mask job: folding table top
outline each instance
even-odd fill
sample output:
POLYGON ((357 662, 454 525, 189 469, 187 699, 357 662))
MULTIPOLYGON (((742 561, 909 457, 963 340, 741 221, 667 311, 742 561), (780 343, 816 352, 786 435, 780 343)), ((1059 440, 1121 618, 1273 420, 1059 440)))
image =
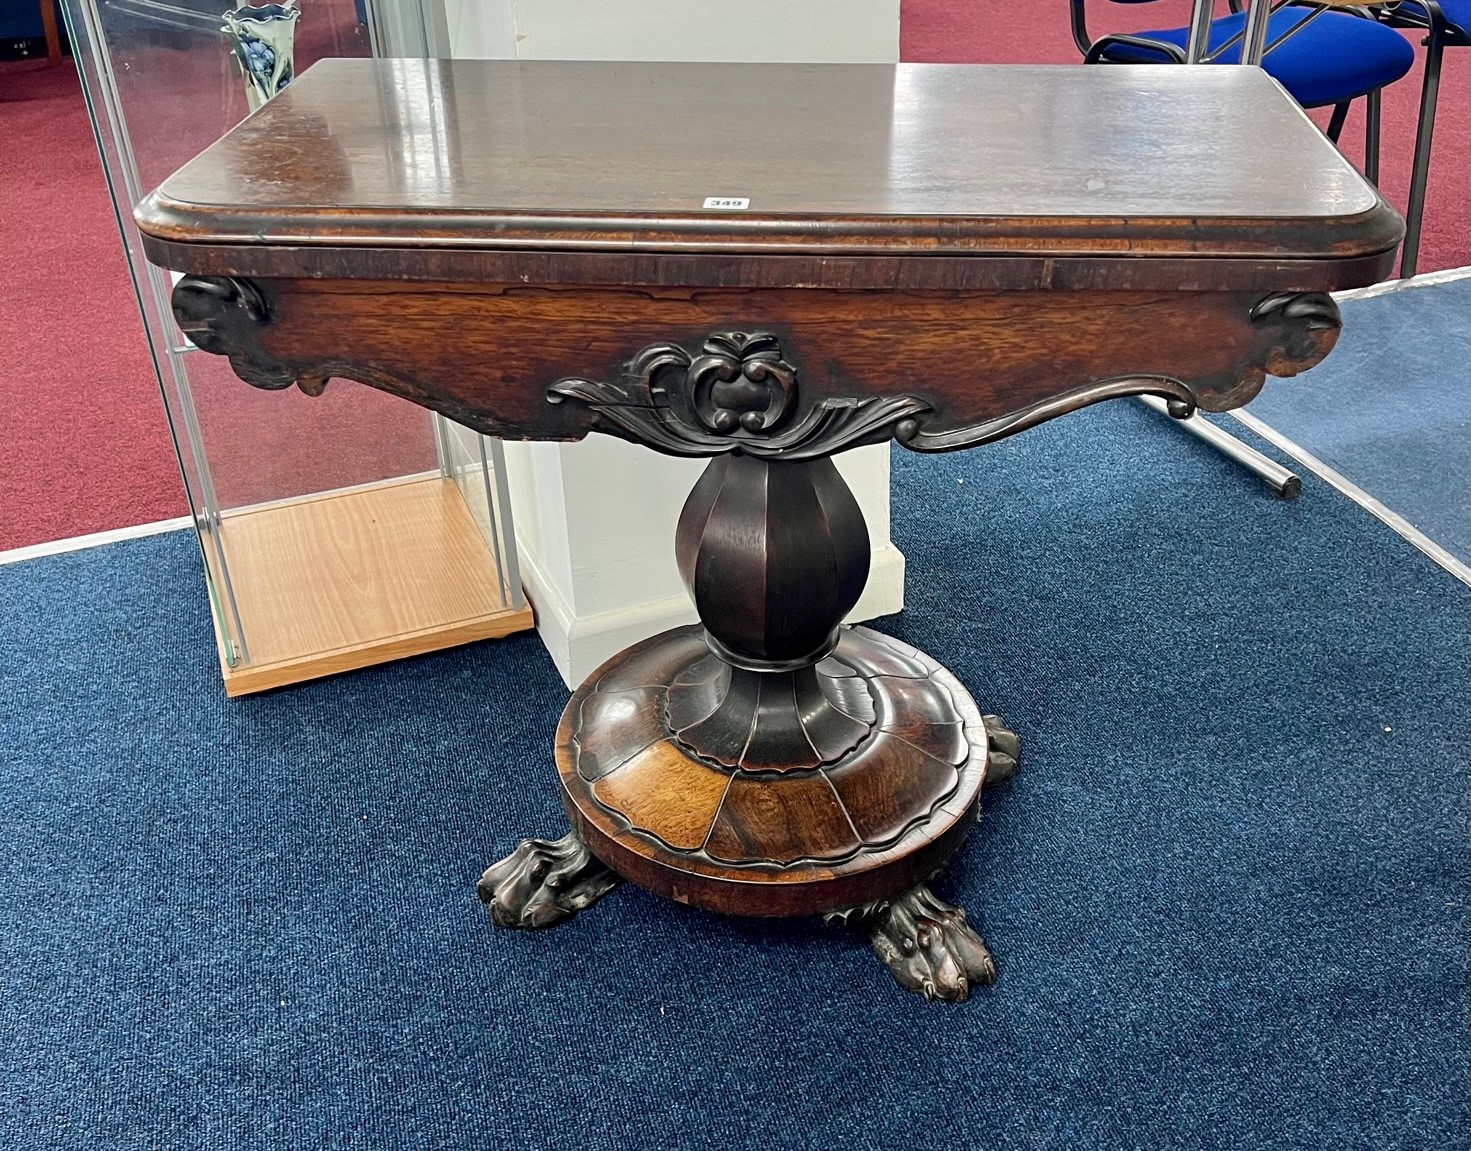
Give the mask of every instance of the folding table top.
POLYGON ((1074 67, 351 60, 325 60, 165 182, 137 211, 151 254, 202 245, 807 255, 1103 257, 1337 261, 1389 256, 1403 231, 1398 217, 1269 76, 1249 67, 1074 67))

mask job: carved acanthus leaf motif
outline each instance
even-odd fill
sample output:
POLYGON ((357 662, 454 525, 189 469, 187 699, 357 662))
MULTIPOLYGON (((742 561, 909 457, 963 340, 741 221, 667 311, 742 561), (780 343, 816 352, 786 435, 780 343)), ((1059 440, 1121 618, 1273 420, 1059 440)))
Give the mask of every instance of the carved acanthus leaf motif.
POLYGON ((893 436, 901 445, 918 452, 952 451, 989 443, 1106 399, 1152 394, 1167 399, 1171 415, 1186 419, 1200 407, 1215 411, 1242 405, 1257 393, 1267 373, 1289 377, 1317 363, 1332 349, 1341 321, 1333 299, 1320 293, 1267 295, 1251 309, 1250 319, 1272 343, 1259 344, 1253 360, 1227 375, 1191 382, 1164 375, 1144 373, 1095 381, 1039 400, 1017 410, 969 425, 930 432, 937 415, 927 401, 916 396, 827 399, 802 410, 795 369, 784 359, 777 338, 769 333, 713 333, 697 357, 675 343, 649 346, 634 356, 621 383, 569 377, 554 384, 547 394, 550 401, 577 400, 595 410, 619 434, 673 455, 707 456, 738 450, 761 458, 806 459, 893 436))
POLYGON ((761 458, 810 459, 889 437, 897 423, 930 407, 918 397, 828 398, 802 410, 795 368, 784 359, 777 336, 766 332, 717 332, 707 338, 698 356, 675 344, 655 344, 635 354, 621 383, 573 377, 558 381, 547 390, 552 403, 574 400, 586 405, 629 438, 669 454, 700 457, 739 451, 761 458))

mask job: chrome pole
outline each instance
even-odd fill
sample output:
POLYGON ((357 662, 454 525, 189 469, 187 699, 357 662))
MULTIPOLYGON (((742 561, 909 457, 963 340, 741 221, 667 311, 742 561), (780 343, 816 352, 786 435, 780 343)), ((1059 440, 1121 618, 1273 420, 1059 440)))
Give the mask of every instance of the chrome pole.
POLYGON ((1241 63, 1260 66, 1265 52, 1266 39, 1272 7, 1272 0, 1250 0, 1247 16, 1244 27, 1244 42, 1242 48, 1241 63))
MULTIPOLYGON (((1174 420, 1180 427, 1255 474, 1279 496, 1285 499, 1293 499, 1301 493, 1301 480, 1296 474, 1196 414, 1192 414, 1189 418, 1174 420)), ((1161 414, 1168 414, 1168 406, 1165 400, 1152 396, 1139 396, 1140 401, 1161 414)))
POLYGON ((1194 0, 1187 45, 1187 64, 1198 64, 1203 62, 1208 50, 1209 34, 1214 14, 1214 0, 1194 0))
POLYGON ((524 606, 525 601, 519 564, 518 549, 504 448, 502 440, 481 436, 482 445, 488 444, 493 467, 496 501, 493 511, 498 512, 501 525, 501 554, 505 561, 504 579, 509 588, 509 604, 517 610, 524 606))

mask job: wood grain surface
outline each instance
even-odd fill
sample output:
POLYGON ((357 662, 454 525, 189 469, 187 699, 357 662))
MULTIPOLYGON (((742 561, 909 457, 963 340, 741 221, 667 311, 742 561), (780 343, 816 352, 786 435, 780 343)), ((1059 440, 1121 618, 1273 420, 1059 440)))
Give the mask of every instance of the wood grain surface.
MULTIPOLYGON (((932 408, 921 420, 927 433, 939 434, 1006 414, 1083 385, 1122 376, 1149 375, 1185 381, 1202 407, 1215 412, 1244 404, 1258 392, 1267 372, 1289 376, 1321 360, 1338 332, 1307 333, 1294 323, 1258 322, 1250 314, 1265 293, 1117 292, 849 292, 829 290, 708 290, 566 289, 516 285, 293 280, 256 282, 270 319, 259 323, 244 319, 227 333, 236 370, 264 386, 288 386, 294 378, 341 376, 383 388, 501 438, 577 439, 594 429, 618 433, 581 404, 547 402, 547 388, 564 375, 619 380, 634 352, 667 340, 697 349, 711 332, 729 328, 772 331, 799 372, 802 404, 864 396, 916 395, 932 408)), ((207 335, 190 327, 197 343, 207 335)))
POLYGON ((530 606, 512 607, 501 598, 492 556, 454 483, 437 477, 405 483, 396 482, 226 515, 219 530, 231 573, 231 586, 250 648, 250 661, 231 667, 221 658, 227 695, 238 696, 531 628, 530 606))
POLYGON ((1270 78, 1249 68, 1055 67, 331 60, 316 64, 277 98, 165 182, 137 211, 148 240, 219 244, 608 251, 1041 254, 1222 255, 1286 258, 1352 258, 1393 249, 1401 230, 1398 218, 1270 78), (745 211, 705 210, 708 197, 748 198, 745 211))

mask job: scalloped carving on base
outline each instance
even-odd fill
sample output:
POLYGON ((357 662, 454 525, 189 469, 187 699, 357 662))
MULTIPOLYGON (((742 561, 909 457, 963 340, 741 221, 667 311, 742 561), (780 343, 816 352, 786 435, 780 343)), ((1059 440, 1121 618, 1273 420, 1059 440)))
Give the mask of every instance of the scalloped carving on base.
MULTIPOLYGON (((606 815, 625 835, 675 866, 749 868, 763 877, 783 871, 819 869, 882 854, 919 826, 953 823, 952 800, 964 807, 990 773, 990 753, 996 739, 949 673, 917 649, 865 628, 844 628, 834 654, 800 675, 810 677, 817 702, 801 710, 820 734, 814 715, 842 718, 848 727, 834 728, 829 758, 822 758, 792 715, 796 714, 789 689, 784 707, 746 708, 730 762, 689 746, 690 728, 671 729, 671 722, 694 705, 686 701, 689 683, 703 683, 707 668, 716 663, 695 626, 646 640, 638 658, 616 657, 570 701, 564 722, 572 791, 579 806, 606 815), (646 682, 648 657, 659 658, 670 686, 646 682), (782 736, 803 735, 802 743, 762 736, 768 724, 782 736)), ((774 674, 764 678, 786 686, 789 674, 774 674)))

